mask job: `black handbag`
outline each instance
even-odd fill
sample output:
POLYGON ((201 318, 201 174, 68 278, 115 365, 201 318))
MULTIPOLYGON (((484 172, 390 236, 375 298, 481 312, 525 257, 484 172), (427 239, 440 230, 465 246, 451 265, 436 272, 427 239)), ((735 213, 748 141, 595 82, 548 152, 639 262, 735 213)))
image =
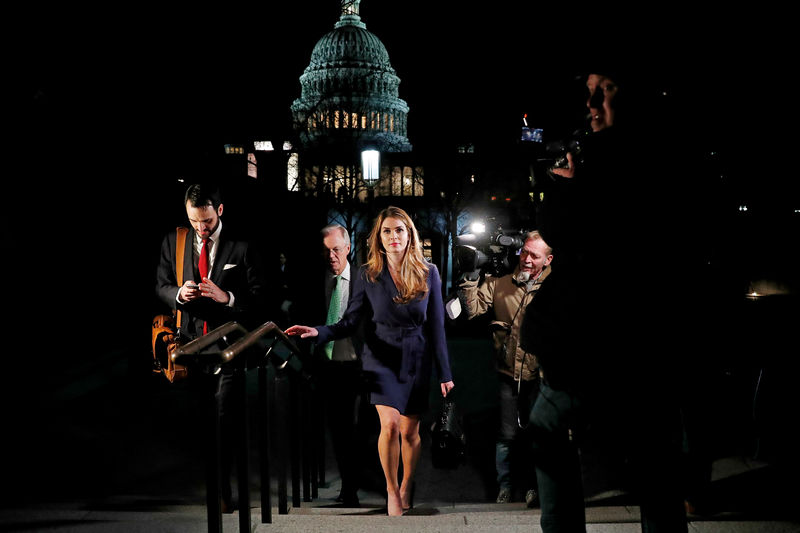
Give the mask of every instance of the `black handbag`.
POLYGON ((431 426, 432 440, 432 463, 435 468, 444 469, 453 469, 464 463, 466 459, 465 448, 465 437, 457 413, 455 401, 449 396, 443 399, 440 414, 431 426))

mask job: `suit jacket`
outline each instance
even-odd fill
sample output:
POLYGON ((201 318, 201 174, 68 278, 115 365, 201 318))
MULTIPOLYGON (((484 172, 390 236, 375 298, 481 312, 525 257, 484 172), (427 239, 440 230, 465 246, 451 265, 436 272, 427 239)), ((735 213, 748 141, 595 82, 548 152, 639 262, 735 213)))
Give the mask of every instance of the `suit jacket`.
POLYGON ((441 280, 436 266, 430 263, 427 282, 429 290, 425 298, 414 300, 406 304, 398 304, 393 301, 397 289, 387 269, 372 283, 366 279, 366 269, 363 265, 353 277, 349 306, 343 318, 337 324, 317 327, 319 334, 316 340, 321 344, 330 340, 353 335, 362 319, 371 320, 366 329, 362 357, 364 371, 373 375, 383 388, 379 393, 386 399, 388 405, 395 405, 403 413, 413 383, 427 387, 433 364, 440 382, 446 382, 452 380, 444 326, 444 307, 441 292, 441 280))
MULTIPOLYGON (((326 298, 326 284, 329 274, 327 267, 321 266, 310 270, 307 277, 313 281, 298 284, 302 289, 298 288, 297 293, 298 297, 292 308, 294 323, 305 324, 313 324, 324 323, 327 317, 328 305, 326 298)), ((350 335, 356 354, 360 358, 364 337, 363 323, 359 323, 354 333, 350 335)), ((349 307, 353 299, 355 280, 359 273, 359 268, 351 263, 347 306, 349 307)), ((321 357, 323 344, 312 341, 307 341, 308 347, 321 357)), ((299 345, 304 343, 297 341, 299 345)))
POLYGON ((515 381, 521 379, 528 381, 539 378, 538 362, 535 354, 523 349, 519 344, 521 325, 524 321, 527 306, 532 302, 544 281, 553 270, 549 265, 534 282, 518 282, 519 266, 511 273, 500 277, 495 276, 487 277, 478 287, 478 282, 466 280, 461 283, 460 288, 463 292, 468 318, 471 319, 493 310, 494 320, 490 325, 495 351, 498 371, 513 377, 515 381))
MULTIPOLYGON (((176 271, 176 230, 167 234, 162 242, 160 262, 157 271, 157 293, 161 301, 172 309, 179 309, 182 313, 181 335, 191 339, 201 335, 204 321, 208 321, 209 331, 234 319, 248 329, 252 329, 265 322, 265 280, 260 256, 247 241, 231 238, 229 228, 223 227, 219 238, 217 251, 209 278, 223 290, 234 294, 234 303, 233 307, 204 298, 183 304, 177 302, 178 289, 176 271)), ((183 279, 201 282, 197 273, 197 259, 193 245, 196 235, 191 228, 187 235, 184 254, 183 279)))

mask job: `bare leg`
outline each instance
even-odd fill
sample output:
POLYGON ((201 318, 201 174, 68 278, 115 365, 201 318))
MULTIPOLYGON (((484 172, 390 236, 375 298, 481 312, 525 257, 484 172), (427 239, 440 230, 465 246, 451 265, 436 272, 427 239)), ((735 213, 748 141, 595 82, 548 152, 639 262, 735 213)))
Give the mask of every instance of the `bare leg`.
POLYGON ((414 475, 421 451, 421 439, 419 433, 420 419, 419 415, 406 416, 400 415, 400 429, 403 470, 403 479, 400 488, 400 493, 403 509, 409 509, 414 475))
POLYGON ((398 473, 401 447, 399 438, 400 434, 400 423, 401 415, 397 409, 382 405, 376 405, 381 427, 378 442, 378 452, 386 480, 387 492, 387 511, 390 516, 401 516, 403 511, 397 477, 398 473))

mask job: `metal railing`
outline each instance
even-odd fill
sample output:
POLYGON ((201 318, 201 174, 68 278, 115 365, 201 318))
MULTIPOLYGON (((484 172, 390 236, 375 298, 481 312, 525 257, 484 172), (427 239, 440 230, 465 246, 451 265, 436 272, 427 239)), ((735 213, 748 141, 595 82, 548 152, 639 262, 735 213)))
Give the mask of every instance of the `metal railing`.
POLYGON ((233 404, 236 411, 237 483, 239 495, 239 528, 242 533, 251 531, 248 407, 245 373, 256 368, 258 373, 257 413, 259 422, 258 451, 260 459, 261 505, 261 523, 272 523, 270 451, 277 456, 278 514, 288 514, 287 462, 291 467, 292 487, 292 506, 300 507, 300 479, 302 450, 303 491, 307 502, 317 495, 318 454, 313 454, 314 442, 311 431, 310 377, 303 365, 303 354, 293 341, 273 322, 267 322, 250 332, 233 320, 178 348, 171 356, 174 363, 197 367, 206 385, 204 389, 209 411, 208 451, 206 477, 208 533, 222 532, 222 516, 220 498, 221 477, 219 401, 216 394, 216 376, 222 365, 233 370, 233 404), (274 349, 279 346, 286 347, 288 355, 280 354, 274 349), (274 370, 270 379, 269 367, 274 370))

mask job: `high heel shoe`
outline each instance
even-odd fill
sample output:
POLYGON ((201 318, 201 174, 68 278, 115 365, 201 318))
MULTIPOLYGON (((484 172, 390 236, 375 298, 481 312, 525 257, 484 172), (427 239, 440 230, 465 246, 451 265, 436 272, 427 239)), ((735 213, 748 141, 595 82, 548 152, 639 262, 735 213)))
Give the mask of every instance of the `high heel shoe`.
POLYGON ((386 512, 388 516, 401 516, 403 515, 405 511, 402 507, 402 499, 400 503, 401 513, 398 515, 394 515, 390 514, 389 509, 389 497, 387 493, 386 502, 386 512))

